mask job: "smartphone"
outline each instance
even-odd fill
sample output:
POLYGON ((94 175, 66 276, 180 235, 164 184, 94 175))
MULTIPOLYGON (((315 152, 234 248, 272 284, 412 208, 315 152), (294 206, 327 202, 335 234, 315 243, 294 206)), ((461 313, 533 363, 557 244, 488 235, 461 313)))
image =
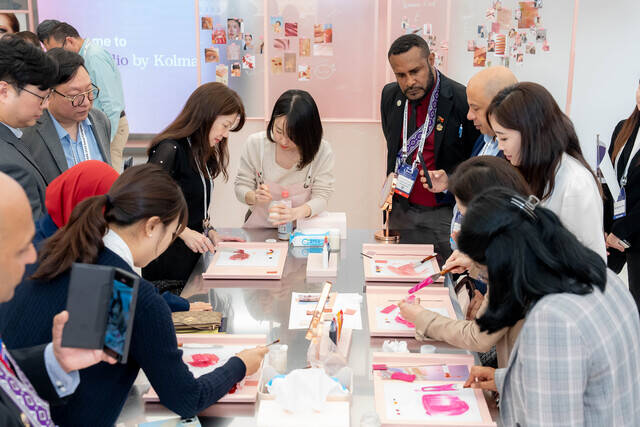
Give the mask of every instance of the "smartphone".
POLYGON ((139 277, 132 273, 113 267, 78 263, 74 263, 71 272, 66 308, 69 313, 69 320, 63 329, 62 346, 67 347, 93 349, 101 349, 122 363, 126 363, 131 339, 139 282, 139 277))
POLYGON ((105 332, 104 345, 105 352, 116 358, 120 363, 126 363, 128 353, 131 339, 136 302, 137 298, 139 281, 138 277, 131 273, 116 268, 114 272, 114 277, 112 283, 111 295, 107 315, 107 320, 105 332))

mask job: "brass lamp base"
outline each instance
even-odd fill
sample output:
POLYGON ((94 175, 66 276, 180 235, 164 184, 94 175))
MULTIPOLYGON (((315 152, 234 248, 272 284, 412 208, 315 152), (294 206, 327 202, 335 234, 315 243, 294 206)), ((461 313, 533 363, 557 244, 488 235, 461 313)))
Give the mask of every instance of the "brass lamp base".
POLYGON ((376 232, 374 236, 376 240, 385 242, 394 243, 398 242, 400 240, 400 236, 397 232, 386 230, 383 229, 376 232))

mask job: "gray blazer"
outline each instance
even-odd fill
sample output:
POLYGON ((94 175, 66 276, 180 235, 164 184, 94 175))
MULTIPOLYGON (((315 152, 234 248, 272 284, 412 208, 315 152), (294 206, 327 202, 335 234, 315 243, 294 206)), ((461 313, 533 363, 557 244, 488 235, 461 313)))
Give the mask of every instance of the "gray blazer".
MULTIPOLYGON (((47 185, 60 174, 68 169, 67 161, 57 132, 49 111, 45 110, 34 126, 23 129, 24 134, 21 139, 30 152, 45 178, 47 185)), ((106 115, 97 109, 91 109, 88 116, 91 123, 94 135, 99 147, 100 152, 106 163, 111 164, 110 153, 110 124, 106 115)))
POLYGON ((6 125, 0 123, 0 171, 10 176, 18 182, 24 189, 28 197, 31 207, 34 220, 38 220, 45 212, 44 202, 45 202, 46 181, 37 164, 29 151, 24 145, 6 125))

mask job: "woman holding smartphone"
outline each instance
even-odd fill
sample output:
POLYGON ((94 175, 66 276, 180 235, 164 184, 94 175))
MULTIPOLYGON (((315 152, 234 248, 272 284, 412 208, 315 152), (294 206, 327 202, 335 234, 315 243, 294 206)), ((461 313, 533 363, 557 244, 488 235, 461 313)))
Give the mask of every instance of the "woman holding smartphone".
MULTIPOLYGON (((158 166, 148 164, 127 169, 116 181, 106 194, 85 199, 75 208, 67 224, 44 242, 37 262, 28 267, 25 280, 20 284, 12 301, 0 307, 0 335, 8 348, 19 348, 50 342, 51 336, 50 325, 54 316, 66 306, 71 267, 74 261, 114 267, 133 273, 133 267, 143 267, 161 254, 186 226, 187 206, 180 189, 169 175, 158 166)), ((184 417, 194 416, 224 396, 236 383, 257 370, 267 349, 263 347, 242 351, 219 368, 196 379, 183 362, 169 308, 150 282, 140 279, 131 340, 127 363, 110 366, 102 364, 80 371, 81 383, 64 406, 51 407, 53 421, 59 425, 112 426, 120 413, 139 370, 143 370, 164 406, 184 417)))

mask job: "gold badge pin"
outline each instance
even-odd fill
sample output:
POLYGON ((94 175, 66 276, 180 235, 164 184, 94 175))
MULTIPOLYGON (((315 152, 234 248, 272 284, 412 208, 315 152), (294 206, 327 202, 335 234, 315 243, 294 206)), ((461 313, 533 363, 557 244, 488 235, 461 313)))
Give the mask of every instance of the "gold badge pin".
POLYGON ((440 123, 436 125, 436 130, 440 132, 441 131, 443 130, 443 125, 440 123))
POLYGON ((396 106, 397 105, 399 108, 402 104, 402 101, 401 100, 397 100, 396 106))

